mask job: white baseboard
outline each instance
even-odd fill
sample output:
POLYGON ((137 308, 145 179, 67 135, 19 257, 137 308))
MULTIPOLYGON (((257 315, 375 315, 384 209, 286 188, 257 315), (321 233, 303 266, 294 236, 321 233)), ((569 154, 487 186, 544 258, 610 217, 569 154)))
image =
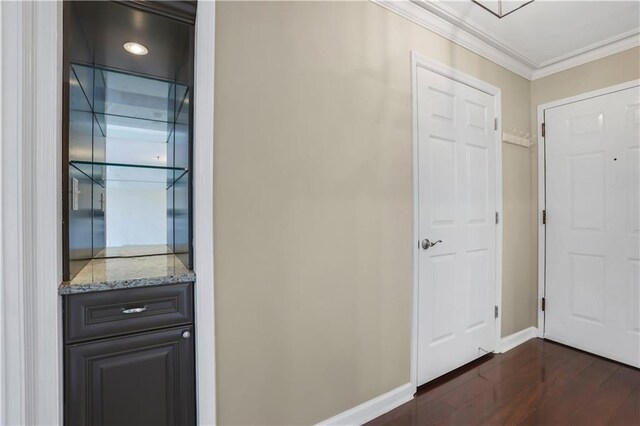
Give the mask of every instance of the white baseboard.
POLYGON ((538 327, 530 327, 505 337, 501 338, 501 353, 504 353, 529 340, 538 337, 538 327))
POLYGON ((335 425, 361 425, 380 416, 405 403, 413 399, 415 388, 411 383, 408 383, 370 400, 319 423, 319 425, 324 425, 328 426, 335 425))
MULTIPOLYGON (((415 392, 415 388, 410 382, 397 388, 319 423, 319 425, 329 426, 338 425, 361 425, 392 410, 393 409, 411 400, 415 392)), ((529 340, 538 337, 538 327, 531 327, 505 337, 501 339, 500 352, 504 353, 529 340)))
MULTIPOLYGON (((413 399, 415 388, 410 382, 397 388, 319 423, 318 425, 330 426, 337 425, 361 425, 380 416, 405 403, 413 399)), ((500 352, 504 353, 529 340, 538 337, 538 327, 530 327, 513 334, 502 338, 500 345, 500 352)))

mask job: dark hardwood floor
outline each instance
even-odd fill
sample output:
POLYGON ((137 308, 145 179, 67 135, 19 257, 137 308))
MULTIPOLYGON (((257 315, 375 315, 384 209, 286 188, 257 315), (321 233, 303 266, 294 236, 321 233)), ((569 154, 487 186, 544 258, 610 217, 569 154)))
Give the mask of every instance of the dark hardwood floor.
POLYGON ((597 425, 629 425, 640 426, 640 370, 611 361, 555 343, 534 338, 504 354, 486 356, 419 388, 415 399, 369 422, 368 426, 393 425, 597 425))

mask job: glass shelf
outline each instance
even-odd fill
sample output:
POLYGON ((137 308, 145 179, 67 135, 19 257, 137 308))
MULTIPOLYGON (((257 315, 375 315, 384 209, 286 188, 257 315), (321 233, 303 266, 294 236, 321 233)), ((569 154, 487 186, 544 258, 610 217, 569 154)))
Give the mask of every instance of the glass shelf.
POLYGON ((95 114, 98 125, 96 129, 104 137, 141 142, 168 143, 176 127, 188 129, 189 117, 189 98, 188 87, 177 83, 151 79, 72 63, 70 73, 70 111, 75 112, 91 112, 95 114))
POLYGON ((72 72, 69 80, 72 85, 77 84, 82 91, 78 91, 76 96, 72 96, 72 107, 84 108, 87 101, 94 113, 133 119, 151 120, 156 122, 173 123, 178 119, 179 112, 184 108, 188 114, 188 86, 179 83, 138 76, 121 72, 99 68, 95 68, 77 64, 72 64, 72 72), (86 91, 93 83, 94 91, 86 91), (82 100, 80 96, 84 92, 86 100, 82 100))
POLYGON ((128 187, 132 185, 140 187, 152 187, 163 186, 168 189, 177 181, 188 173, 188 169, 174 167, 145 165, 125 164, 83 161, 70 161, 69 164, 77 169, 99 185, 104 187, 115 185, 119 183, 126 183, 128 187))
POLYGON ((133 245, 114 247, 106 247, 95 255, 94 258, 128 258, 145 256, 173 254, 172 250, 167 244, 157 244, 155 245, 133 245))
POLYGON ((100 125, 102 136, 118 139, 131 140, 143 142, 168 143, 174 128, 174 124, 170 122, 131 117, 110 114, 96 113, 96 117, 100 125))

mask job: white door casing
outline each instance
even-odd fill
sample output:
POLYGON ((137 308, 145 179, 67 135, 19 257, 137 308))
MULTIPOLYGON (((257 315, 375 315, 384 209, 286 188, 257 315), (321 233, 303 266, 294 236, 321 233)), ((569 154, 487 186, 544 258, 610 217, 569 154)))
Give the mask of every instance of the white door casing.
POLYGON ((547 338, 635 366, 640 366, 640 87, 636 86, 544 109, 545 131, 546 193, 546 281, 544 334, 547 338))
POLYGON ((216 394, 214 269, 213 191, 214 129, 215 18, 216 1, 203 1, 198 4, 195 28, 194 141, 193 152, 194 172, 193 205, 194 235, 193 239, 194 255, 194 270, 197 277, 194 292, 195 325, 197 334, 195 342, 196 372, 197 424, 202 426, 215 425, 217 421, 216 394))
POLYGON ((61 158, 62 2, 26 2, 0 2, 0 302, 0 424, 54 425, 62 423, 62 342, 61 305, 56 291, 62 276, 60 207, 61 158))
POLYGON ((496 214, 500 212, 499 181, 499 132, 494 126, 499 107, 499 90, 451 69, 414 55, 414 166, 414 244, 414 347, 416 384, 420 385, 498 348, 499 322, 494 315, 494 308, 499 305, 499 241, 500 227, 496 223, 496 214), (425 239, 442 242, 427 249, 418 246, 425 239))

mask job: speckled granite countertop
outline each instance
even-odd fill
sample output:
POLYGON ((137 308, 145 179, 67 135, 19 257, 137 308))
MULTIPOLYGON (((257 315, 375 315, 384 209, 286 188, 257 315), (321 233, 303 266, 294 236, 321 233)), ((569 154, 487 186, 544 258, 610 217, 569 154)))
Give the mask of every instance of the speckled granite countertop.
POLYGON ((195 281, 195 273, 189 270, 172 254, 151 256, 95 259, 90 262, 70 281, 64 282, 59 286, 58 292, 63 295, 147 286, 170 284, 181 282, 195 281))

